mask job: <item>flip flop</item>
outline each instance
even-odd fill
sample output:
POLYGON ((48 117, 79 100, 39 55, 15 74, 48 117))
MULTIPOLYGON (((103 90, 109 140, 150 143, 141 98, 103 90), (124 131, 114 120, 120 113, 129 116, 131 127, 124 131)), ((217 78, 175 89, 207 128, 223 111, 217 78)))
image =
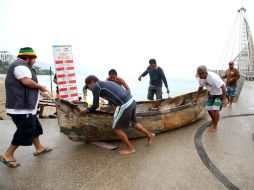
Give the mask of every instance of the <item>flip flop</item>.
POLYGON ((20 166, 20 165, 16 160, 8 161, 2 156, 0 156, 0 161, 7 166, 11 168, 15 168, 20 166), (16 161, 16 165, 14 164, 16 161))
POLYGON ((46 147, 45 149, 40 152, 34 152, 33 155, 35 156, 39 156, 39 155, 47 153, 53 150, 54 149, 48 148, 46 147))

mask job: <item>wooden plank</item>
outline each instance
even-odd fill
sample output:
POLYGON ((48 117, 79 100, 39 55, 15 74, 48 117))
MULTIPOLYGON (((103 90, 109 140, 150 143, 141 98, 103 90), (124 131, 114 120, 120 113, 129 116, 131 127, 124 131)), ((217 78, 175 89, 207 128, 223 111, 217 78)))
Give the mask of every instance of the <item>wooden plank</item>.
POLYGON ((104 148, 109 150, 113 150, 118 148, 118 146, 104 142, 90 142, 90 144, 92 144, 101 148, 104 148))

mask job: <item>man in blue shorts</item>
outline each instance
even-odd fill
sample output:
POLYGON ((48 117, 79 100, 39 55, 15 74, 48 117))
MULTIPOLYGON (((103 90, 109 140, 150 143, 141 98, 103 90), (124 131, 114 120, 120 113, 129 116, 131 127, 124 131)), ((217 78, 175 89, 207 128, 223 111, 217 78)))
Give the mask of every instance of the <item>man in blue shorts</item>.
POLYGON ((226 86, 227 84, 227 92, 226 94, 228 101, 229 106, 232 106, 233 98, 233 97, 237 96, 238 92, 237 91, 237 81, 240 77, 239 71, 235 68, 234 67, 234 62, 232 61, 229 62, 229 67, 226 71, 224 76, 221 78, 226 79, 227 79, 226 86))
POLYGON ((212 120, 212 124, 209 128, 209 132, 216 132, 217 130, 217 126, 219 119, 219 112, 222 108, 222 106, 225 107, 226 105, 226 88, 224 83, 220 76, 213 72, 208 72, 206 66, 202 65, 197 68, 197 72, 199 79, 199 86, 194 102, 195 104, 199 95, 202 91, 204 86, 209 91, 208 98, 206 104, 206 110, 208 110, 208 112, 212 120))
POLYGON ((116 134, 125 144, 127 148, 119 151, 120 154, 125 155, 135 153, 135 150, 124 131, 122 130, 128 128, 130 123, 133 127, 146 135, 148 139, 147 146, 151 144, 155 134, 148 131, 140 124, 136 120, 136 105, 135 101, 129 92, 114 82, 110 81, 100 81, 95 75, 90 75, 85 79, 86 87, 87 88, 92 91, 93 95, 93 105, 86 109, 80 110, 80 114, 83 116, 90 113, 95 111, 99 106, 99 96, 113 103, 117 107, 114 116, 113 123, 112 127, 116 134))

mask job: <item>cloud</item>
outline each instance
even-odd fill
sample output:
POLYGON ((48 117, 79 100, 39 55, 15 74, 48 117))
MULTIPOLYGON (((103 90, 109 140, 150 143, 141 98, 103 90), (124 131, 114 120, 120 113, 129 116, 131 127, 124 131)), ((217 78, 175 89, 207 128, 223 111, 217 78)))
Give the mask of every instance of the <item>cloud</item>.
MULTIPOLYGON (((159 1, 142 0, 138 1, 134 0, 124 1, 115 0, 71 1, 57 0, 51 1, 47 0, 35 2, 31 0, 1 0, 0 5, 0 15, 2 19, 1 23, 0 40, 0 49, 11 51, 14 55, 22 46, 30 46, 34 48, 38 55, 38 62, 42 62, 53 64, 53 60, 52 45, 56 45, 65 44, 72 45, 76 71, 80 73, 94 72, 105 73, 111 68, 117 68, 121 73, 134 75, 132 77, 139 75, 146 67, 150 58, 156 58, 160 64, 169 75, 179 75, 183 73, 193 73, 198 65, 205 64, 211 68, 215 68, 220 64, 221 56, 238 8, 241 6, 238 1, 226 0, 203 1, 199 0, 188 1, 188 0, 171 1, 157 0, 159 1)), ((250 19, 254 18, 253 1, 245 1, 250 19)), ((250 27, 254 26, 254 20, 250 20, 250 27)))

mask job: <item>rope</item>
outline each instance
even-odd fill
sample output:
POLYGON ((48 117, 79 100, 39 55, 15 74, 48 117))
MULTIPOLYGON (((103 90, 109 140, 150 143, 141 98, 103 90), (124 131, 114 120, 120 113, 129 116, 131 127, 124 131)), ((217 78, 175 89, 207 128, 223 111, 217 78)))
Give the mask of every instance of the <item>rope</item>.
MULTIPOLYGON (((234 36, 233 40, 234 38, 233 43, 232 52, 231 53, 230 60, 233 60, 233 55, 235 51, 234 52, 235 48, 236 40, 236 36, 234 36)), ((237 18, 239 18, 238 16, 237 18)), ((224 66, 224 65, 223 64, 223 66, 224 66)))
POLYGON ((230 45, 230 41, 232 41, 232 36, 233 36, 236 23, 236 22, 238 19, 238 15, 236 15, 234 19, 234 21, 229 34, 228 37, 227 41, 225 45, 224 49, 220 58, 219 64, 217 66, 216 70, 219 70, 219 68, 223 68, 225 62, 226 56, 226 54, 227 56, 226 51, 227 53, 230 45), (223 58, 223 62, 222 60, 223 58))

